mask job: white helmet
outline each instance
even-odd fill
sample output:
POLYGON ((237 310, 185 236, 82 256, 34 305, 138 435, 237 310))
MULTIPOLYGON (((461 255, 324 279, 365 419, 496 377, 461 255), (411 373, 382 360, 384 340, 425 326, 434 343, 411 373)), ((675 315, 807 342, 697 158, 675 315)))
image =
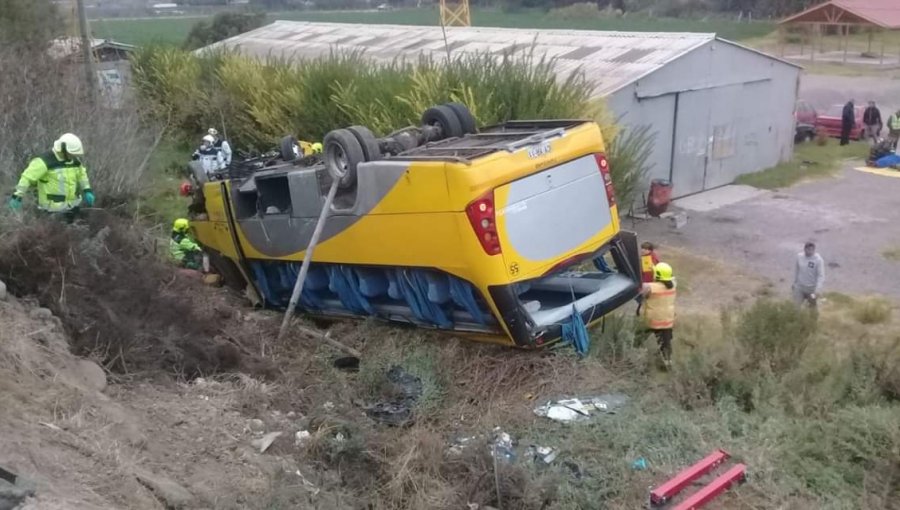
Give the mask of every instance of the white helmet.
POLYGON ((84 149, 81 140, 75 135, 67 132, 54 142, 53 147, 54 152, 61 154, 65 152, 73 156, 84 156, 84 149))
POLYGON ((215 138, 211 135, 205 135, 202 139, 202 140, 211 144, 215 143, 215 138))
POLYGON ((218 131, 214 128, 209 128, 208 133, 210 135, 214 137, 218 135, 218 131))

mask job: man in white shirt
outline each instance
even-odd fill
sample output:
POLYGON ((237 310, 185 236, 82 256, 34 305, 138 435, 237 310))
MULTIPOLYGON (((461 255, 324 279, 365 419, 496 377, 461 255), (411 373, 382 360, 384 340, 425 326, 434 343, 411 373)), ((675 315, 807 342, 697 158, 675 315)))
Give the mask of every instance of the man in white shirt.
POLYGON ((803 252, 799 253, 796 258, 794 280, 792 289, 794 301, 799 305, 808 305, 815 311, 817 307, 817 299, 824 283, 825 275, 823 258, 817 253, 815 243, 807 242, 804 246, 803 252))

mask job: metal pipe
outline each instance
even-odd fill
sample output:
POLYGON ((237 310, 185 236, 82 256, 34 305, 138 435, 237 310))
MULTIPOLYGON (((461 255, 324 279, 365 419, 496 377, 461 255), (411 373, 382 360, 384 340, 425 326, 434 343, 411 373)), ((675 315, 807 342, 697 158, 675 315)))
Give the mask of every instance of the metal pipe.
POLYGON ((313 252, 323 231, 325 222, 328 216, 339 185, 339 179, 333 179, 315 228, 306 250, 299 274, 290 299, 289 304, 284 316, 277 339, 280 341, 284 338, 291 318, 295 310, 301 294, 305 279, 309 269, 313 252))

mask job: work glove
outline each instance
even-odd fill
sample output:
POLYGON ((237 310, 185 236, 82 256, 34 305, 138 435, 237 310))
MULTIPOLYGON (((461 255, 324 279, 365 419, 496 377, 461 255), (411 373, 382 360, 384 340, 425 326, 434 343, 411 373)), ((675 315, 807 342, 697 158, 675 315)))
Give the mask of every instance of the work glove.
POLYGON ((92 191, 88 190, 84 192, 83 196, 83 200, 85 204, 89 207, 93 206, 95 202, 95 197, 92 191))
POLYGON ((10 209, 13 210, 19 210, 21 207, 22 202, 21 198, 17 196, 12 196, 14 197, 11 197, 8 203, 10 209))

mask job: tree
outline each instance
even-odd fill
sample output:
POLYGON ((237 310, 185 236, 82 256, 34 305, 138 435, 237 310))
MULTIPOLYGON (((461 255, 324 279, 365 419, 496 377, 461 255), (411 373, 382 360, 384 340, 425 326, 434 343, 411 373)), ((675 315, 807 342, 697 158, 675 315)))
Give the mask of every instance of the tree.
POLYGON ((58 12, 54 4, 49 0, 0 0, 0 45, 7 49, 12 49, 16 51, 43 50, 53 37, 59 34, 59 27, 63 26, 58 12))
POLYGON ((195 24, 190 31, 184 44, 185 49, 197 49, 257 28, 264 25, 266 20, 266 13, 256 12, 243 13, 235 12, 225 12, 215 15, 211 21, 201 21, 195 24))

